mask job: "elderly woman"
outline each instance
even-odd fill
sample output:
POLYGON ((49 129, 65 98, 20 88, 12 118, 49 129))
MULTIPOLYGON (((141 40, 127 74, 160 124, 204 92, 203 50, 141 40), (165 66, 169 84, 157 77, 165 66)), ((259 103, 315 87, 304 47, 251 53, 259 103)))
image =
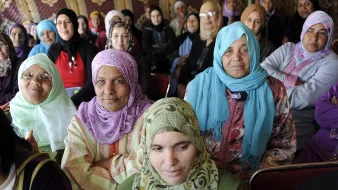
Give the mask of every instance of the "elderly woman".
POLYGON ((178 36, 183 33, 185 19, 186 9, 186 4, 182 1, 176 1, 174 5, 174 12, 176 16, 173 20, 172 19, 169 25, 172 29, 177 37, 178 36))
POLYGON ((107 42, 106 49, 114 49, 129 52, 137 62, 138 68, 139 79, 138 79, 142 89, 143 94, 149 94, 151 90, 150 88, 151 82, 150 72, 150 68, 146 58, 143 54, 139 52, 135 49, 135 45, 131 31, 131 30, 128 24, 122 21, 116 21, 111 24, 108 40, 107 42))
POLYGON ((69 88, 68 92, 71 96, 71 98, 75 106, 79 106, 82 101, 88 101, 95 95, 94 90, 93 84, 91 82, 91 64, 92 60, 95 55, 95 49, 94 45, 82 39, 77 31, 78 25, 77 18, 75 12, 69 9, 65 8, 60 10, 57 14, 56 19, 57 24, 56 25, 57 30, 60 36, 60 42, 52 45, 49 50, 48 53, 49 58, 53 61, 60 72, 63 83, 65 88, 69 88), (80 89, 77 93, 71 92, 74 89, 80 89))
POLYGON ((41 42, 33 47, 29 54, 29 57, 41 53, 47 54, 50 47, 52 45, 55 43, 58 43, 60 40, 60 38, 56 28, 56 25, 50 20, 47 19, 42 21, 37 25, 37 30, 38 38, 39 38, 41 42))
POLYGON ((270 55, 261 65, 268 71, 269 75, 273 76, 283 82, 287 90, 288 95, 293 117, 297 131, 297 139, 298 149, 302 149, 307 142, 316 131, 316 125, 314 121, 314 108, 317 101, 324 93, 328 91, 330 87, 338 81, 338 63, 337 65, 338 56, 330 50, 333 39, 333 32, 334 28, 332 18, 324 12, 320 11, 316 11, 309 16, 305 22, 303 28, 301 35, 301 42, 296 44, 292 43, 286 43, 270 55))
POLYGON ((104 21, 105 26, 105 30, 104 34, 103 32, 100 33, 95 43, 95 45, 98 51, 99 52, 105 49, 106 44, 108 37, 110 29, 110 24, 111 26, 112 21, 120 20, 124 21, 124 17, 122 13, 120 11, 114 10, 112 10, 107 13, 107 14, 104 21))
POLYGON ((41 154, 35 154, 34 150, 29 142, 18 136, 5 115, 0 109, 0 121, 1 125, 0 130, 0 155, 1 159, 0 166, 0 189, 4 190, 17 189, 60 189, 71 190, 71 183, 61 169, 59 165, 49 159, 47 155, 41 154))
POLYGON ((132 176, 122 183, 120 189, 124 190, 151 189, 155 189, 160 186, 160 189, 224 189, 235 190, 243 188, 243 184, 240 180, 228 173, 217 169, 216 165, 207 152, 200 131, 195 113, 191 106, 186 102, 177 98, 166 98, 155 102, 144 114, 141 141, 141 146, 144 156, 142 168, 140 172, 132 176))
POLYGON ((219 4, 212 1, 206 1, 201 7, 199 17, 200 15, 200 32, 199 37, 196 38, 193 44, 189 55, 184 61, 181 66, 176 69, 175 73, 178 78, 177 93, 178 97, 183 98, 184 96, 186 87, 190 80, 194 79, 197 74, 203 71, 207 68, 213 66, 211 61, 213 58, 213 54, 216 36, 218 32, 222 26, 222 19, 221 8, 219 4))
POLYGON ((19 24, 12 24, 8 29, 8 33, 7 33, 10 38, 11 39, 14 46, 15 47, 16 55, 19 58, 26 59, 28 56, 30 49, 28 45, 28 38, 26 29, 21 25, 19 24))
POLYGON ((318 0, 297 0, 296 7, 297 7, 297 11, 294 16, 291 20, 287 29, 286 30, 285 35, 283 41, 283 43, 289 42, 298 43, 301 39, 300 40, 300 35, 302 32, 302 28, 305 21, 309 15, 315 11, 319 10, 319 5, 318 0))
POLYGON ((140 142, 140 132, 142 127, 137 124, 139 116, 150 106, 151 102, 142 92, 138 80, 137 65, 135 61, 128 53, 118 50, 107 49, 97 54, 94 59, 92 72, 93 76, 92 82, 95 87, 96 96, 89 102, 82 102, 68 129, 68 135, 65 141, 66 147, 62 162, 62 168, 66 170, 72 181, 72 185, 74 189, 114 189, 126 179, 140 169, 140 163, 137 162, 137 148, 140 142))
POLYGON ((296 150, 295 131, 290 112, 286 91, 282 83, 273 77, 269 77, 267 72, 261 67, 258 61, 259 57, 259 46, 253 32, 240 22, 237 22, 222 29, 217 36, 214 53, 213 67, 206 70, 189 83, 187 90, 186 99, 193 107, 197 115, 202 133, 204 137, 207 149, 219 168, 223 168, 232 173, 242 178, 247 180, 256 169, 287 164, 291 163, 294 154, 296 150))
POLYGON ((275 50, 275 46, 267 39, 264 38, 262 33, 265 27, 266 21, 266 13, 265 8, 258 4, 251 4, 244 10, 241 16, 241 22, 245 24, 247 27, 253 31, 259 44, 260 48, 260 53, 259 62, 262 62, 267 57, 275 50))
POLYGON ((95 44, 97 37, 97 36, 92 33, 88 25, 88 20, 85 16, 81 15, 77 17, 79 25, 78 28, 78 33, 79 33, 81 38, 88 41, 90 42, 88 43, 95 44))
POLYGON ((28 132, 32 129, 40 151, 43 152, 53 152, 54 157, 56 153, 55 161, 61 162, 62 152, 65 147, 64 140, 67 133, 67 127, 69 124, 71 119, 75 112, 75 108, 65 90, 58 70, 45 54, 38 54, 25 60, 20 67, 18 74, 19 87, 19 91, 10 103, 10 115, 12 119, 12 124, 20 135, 24 137, 28 137, 28 132))
POLYGON ((163 73, 168 74, 170 69, 170 54, 172 53, 173 47, 172 42, 176 37, 174 32, 167 24, 164 20, 162 10, 157 6, 151 6, 150 10, 151 20, 152 24, 144 29, 142 39, 142 50, 146 53, 151 67, 151 71, 155 73, 163 73))
POLYGON ((338 160, 338 132, 337 125, 338 117, 337 113, 338 109, 338 83, 336 83, 331 89, 322 96, 316 104, 315 111, 315 120, 320 126, 319 130, 306 145, 304 149, 294 161, 294 163, 322 162, 333 160, 338 160))
POLYGON ((6 34, 2 33, 0 33, 0 105, 6 104, 7 103, 14 97, 18 90, 18 85, 17 78, 19 68, 23 60, 23 59, 18 58, 16 57, 16 53, 12 42, 10 38, 6 34))
POLYGON ((241 12, 239 4, 241 2, 238 0, 224 0, 222 14, 223 12, 223 21, 225 26, 230 24, 232 23, 240 20, 241 12))

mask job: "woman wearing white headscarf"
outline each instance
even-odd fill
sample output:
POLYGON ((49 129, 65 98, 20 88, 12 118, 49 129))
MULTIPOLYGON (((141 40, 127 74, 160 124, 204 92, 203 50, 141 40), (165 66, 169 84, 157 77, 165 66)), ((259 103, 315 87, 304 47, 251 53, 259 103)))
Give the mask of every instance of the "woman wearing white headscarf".
POLYGON ((176 36, 178 36, 183 33, 182 32, 185 20, 186 10, 186 4, 182 1, 176 1, 176 3, 174 5, 174 10, 176 17, 172 20, 171 21, 169 25, 175 33, 176 36))

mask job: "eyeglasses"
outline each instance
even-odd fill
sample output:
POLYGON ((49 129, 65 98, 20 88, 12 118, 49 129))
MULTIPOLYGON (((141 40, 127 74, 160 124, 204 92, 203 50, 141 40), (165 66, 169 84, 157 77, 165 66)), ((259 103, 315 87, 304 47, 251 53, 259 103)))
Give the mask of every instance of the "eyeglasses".
MULTIPOLYGON (((51 81, 52 79, 52 78, 48 73, 44 73, 36 76, 40 81, 51 81)), ((34 76, 35 78, 34 73, 29 72, 25 72, 22 74, 22 78, 29 81, 33 80, 34 76)))
POLYGON ((207 16, 211 17, 217 13, 214 11, 208 11, 210 12, 206 13, 203 12, 198 15, 201 17, 205 17, 206 19, 207 16))

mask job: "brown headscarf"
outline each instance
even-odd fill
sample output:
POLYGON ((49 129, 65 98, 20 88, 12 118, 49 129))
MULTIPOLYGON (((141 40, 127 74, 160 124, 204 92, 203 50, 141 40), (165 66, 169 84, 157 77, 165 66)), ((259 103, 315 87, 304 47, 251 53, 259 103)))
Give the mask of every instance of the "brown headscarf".
POLYGON ((240 19, 243 24, 244 22, 248 16, 248 15, 254 11, 256 11, 260 12, 260 13, 262 17, 262 27, 260 28, 264 28, 264 27, 266 23, 266 11, 264 7, 258 4, 252 4, 248 6, 247 6, 245 10, 243 12, 240 19))

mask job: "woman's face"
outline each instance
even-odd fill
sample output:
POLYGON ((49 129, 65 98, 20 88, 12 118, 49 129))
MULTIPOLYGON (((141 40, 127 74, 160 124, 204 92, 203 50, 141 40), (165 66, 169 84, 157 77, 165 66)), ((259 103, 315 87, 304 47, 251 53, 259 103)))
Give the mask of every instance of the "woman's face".
POLYGON ((94 27, 94 28, 98 28, 99 27, 101 23, 100 16, 97 14, 96 14, 92 16, 91 21, 92 19, 92 23, 94 27))
POLYGON ((56 36, 55 32, 46 29, 44 30, 40 33, 40 38, 43 43, 49 46, 52 46, 50 45, 54 44, 55 40, 56 40, 56 36))
POLYGON ((230 11, 234 11, 235 10, 237 5, 237 1, 235 0, 228 0, 227 7, 230 11))
POLYGON ((30 30, 30 34, 34 37, 36 37, 37 32, 36 27, 37 29, 37 25, 35 24, 31 26, 30 30))
POLYGON ((150 151, 149 156, 150 162, 152 166, 165 182, 170 185, 174 185, 183 183, 187 178, 197 159, 197 150, 195 146, 190 142, 187 136, 182 133, 178 132, 164 132, 155 135, 149 151, 150 151))
POLYGON ((162 20, 162 16, 158 10, 153 10, 151 13, 151 21, 153 24, 153 25, 157 26, 157 25, 161 24, 162 20))
POLYGON ((297 7, 298 12, 301 17, 305 19, 306 18, 313 12, 313 5, 311 1, 307 0, 298 0, 297 7))
POLYGON ((16 47, 21 47, 23 46, 26 39, 25 40, 25 35, 21 28, 19 27, 14 27, 10 32, 10 38, 15 48, 16 47))
POLYGON ((125 23, 131 28, 133 23, 132 18, 129 16, 125 16, 125 23))
POLYGON ((183 14, 184 16, 186 12, 186 10, 185 6, 179 5, 178 5, 175 10, 175 11, 177 15, 183 14))
POLYGON ((263 0, 262 3, 263 8, 264 7, 267 12, 271 12, 273 9, 274 4, 272 3, 274 3, 273 0, 263 0))
POLYGON ((87 24, 83 18, 79 18, 78 21, 79 24, 78 29, 78 33, 81 34, 85 34, 87 30, 87 26, 88 28, 87 24))
POLYGON ((249 54, 246 37, 244 34, 241 38, 232 43, 228 49, 225 52, 222 57, 222 61, 223 67, 226 73, 232 77, 237 79, 242 78, 249 74, 250 68, 250 61, 249 54))
POLYGON ((58 16, 57 21, 57 25, 56 23, 57 30, 60 36, 64 41, 68 41, 69 40, 73 37, 74 33, 74 28, 73 24, 68 16, 64 14, 62 14, 58 16))
POLYGON ((210 31, 214 30, 217 26, 218 21, 219 13, 215 12, 215 7, 214 9, 213 4, 210 3, 206 3, 202 5, 200 12, 200 22, 201 30, 205 30, 210 31), (202 15, 204 16, 201 16, 202 15))
POLYGON ((244 23, 247 27, 253 31, 255 35, 258 35, 260 33, 262 25, 262 17, 260 13, 261 12, 255 11, 254 11, 250 13, 245 20, 244 23))
POLYGON ((130 34, 126 28, 124 27, 114 27, 114 29, 112 31, 112 36, 111 34, 113 48, 119 50, 126 51, 128 49, 130 34))
POLYGON ((9 56, 9 49, 7 45, 2 41, 0 39, 0 61, 2 61, 6 60, 9 56))
POLYGON ((42 103, 48 98, 49 94, 52 89, 52 78, 48 72, 43 68, 40 66, 36 64, 35 64, 31 66, 25 71, 24 71, 20 80, 20 85, 23 97, 29 102, 36 105, 42 103))
POLYGON ((197 31, 199 27, 198 19, 193 15, 190 15, 187 20, 187 31, 188 29, 189 33, 193 33, 197 31))
POLYGON ((97 74, 95 88, 95 92, 97 96, 99 102, 106 110, 111 112, 115 112, 120 110, 127 105, 129 99, 129 95, 130 91, 129 86, 127 82, 120 71, 116 67, 110 66, 102 66, 99 70, 97 74))
POLYGON ((304 48, 309 52, 314 53, 312 52, 317 52, 325 48, 326 44, 328 40, 328 33, 323 24, 316 24, 312 26, 311 26, 304 35, 302 42, 304 48))

